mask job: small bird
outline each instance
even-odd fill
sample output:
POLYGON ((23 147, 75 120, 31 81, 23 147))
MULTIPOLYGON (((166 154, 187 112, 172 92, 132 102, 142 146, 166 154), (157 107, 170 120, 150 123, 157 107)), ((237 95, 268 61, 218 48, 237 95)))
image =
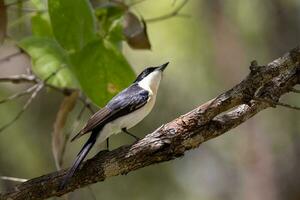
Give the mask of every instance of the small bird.
POLYGON ((70 168, 60 186, 60 189, 63 189, 80 165, 96 142, 101 143, 107 139, 110 135, 116 134, 122 131, 138 139, 135 135, 131 134, 128 130, 137 124, 149 114, 155 104, 158 88, 159 87, 163 72, 169 63, 168 62, 158 67, 148 67, 139 74, 134 82, 130 86, 119 93, 109 101, 107 105, 95 113, 88 121, 82 130, 70 140, 73 141, 81 136, 91 132, 91 135, 78 154, 72 167, 70 168))

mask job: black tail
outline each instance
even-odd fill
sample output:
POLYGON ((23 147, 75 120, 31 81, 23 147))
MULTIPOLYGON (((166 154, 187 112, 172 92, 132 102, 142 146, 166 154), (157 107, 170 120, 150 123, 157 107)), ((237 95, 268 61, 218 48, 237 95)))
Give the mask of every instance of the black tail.
POLYGON ((94 132, 92 132, 90 137, 84 145, 83 147, 78 154, 73 165, 69 170, 65 176, 62 182, 59 187, 59 190, 65 189, 64 188, 67 184, 70 179, 74 174, 76 171, 80 166, 80 165, 83 161, 95 143, 98 135, 98 133, 94 132))

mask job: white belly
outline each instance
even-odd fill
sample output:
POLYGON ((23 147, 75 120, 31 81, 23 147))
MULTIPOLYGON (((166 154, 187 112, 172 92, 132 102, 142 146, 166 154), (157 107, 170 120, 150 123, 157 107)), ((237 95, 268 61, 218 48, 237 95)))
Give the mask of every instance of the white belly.
POLYGON ((110 122, 104 126, 97 140, 97 143, 100 144, 110 136, 117 133, 121 132, 123 128, 125 128, 130 129, 144 119, 151 111, 155 103, 156 98, 157 97, 154 96, 150 97, 146 105, 145 105, 139 109, 125 116, 116 119, 110 122))

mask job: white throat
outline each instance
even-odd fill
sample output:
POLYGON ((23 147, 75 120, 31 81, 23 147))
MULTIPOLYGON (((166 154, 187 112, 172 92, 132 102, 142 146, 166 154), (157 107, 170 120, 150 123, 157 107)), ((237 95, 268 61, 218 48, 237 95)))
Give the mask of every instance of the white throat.
POLYGON ((155 71, 151 73, 138 83, 138 85, 144 89, 153 93, 156 94, 162 77, 162 72, 160 71, 155 71))

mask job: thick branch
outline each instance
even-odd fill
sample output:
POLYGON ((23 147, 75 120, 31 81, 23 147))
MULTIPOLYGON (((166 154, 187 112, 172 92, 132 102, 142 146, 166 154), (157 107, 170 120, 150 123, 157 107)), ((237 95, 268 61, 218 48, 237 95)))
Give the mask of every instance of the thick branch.
POLYGON ((106 151, 100 152, 93 158, 85 162, 82 167, 71 180, 69 185, 61 191, 57 191, 59 185, 63 177, 66 173, 66 170, 57 171, 28 181, 17 186, 11 191, 0 196, 0 200, 9 199, 44 199, 53 196, 59 196, 92 183, 103 181, 109 177, 126 174, 130 172, 146 166, 174 159, 184 155, 185 151, 198 147, 201 143, 221 135, 242 123, 262 110, 274 106, 268 102, 277 102, 282 95, 290 91, 292 87, 299 83, 299 74, 298 69, 300 58, 300 49, 297 48, 264 67, 259 67, 254 61, 250 67, 251 72, 243 81, 228 91, 224 93, 184 115, 162 126, 158 129, 144 138, 129 146, 123 146, 110 152, 106 151), (256 99, 266 99, 269 101, 260 101, 256 99))

